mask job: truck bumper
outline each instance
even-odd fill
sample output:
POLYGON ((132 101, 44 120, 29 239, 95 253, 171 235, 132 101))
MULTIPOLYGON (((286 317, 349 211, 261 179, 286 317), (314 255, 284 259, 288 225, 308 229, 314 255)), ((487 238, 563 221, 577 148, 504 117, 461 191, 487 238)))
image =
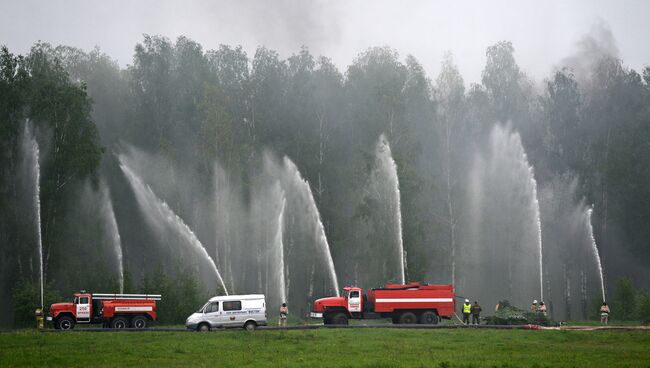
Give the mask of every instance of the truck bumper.
POLYGON ((186 323, 186 328, 192 330, 196 330, 198 325, 197 323, 186 323))
POLYGON ((310 314, 310 318, 321 318, 324 316, 322 315, 324 314, 320 313, 311 312, 310 314))

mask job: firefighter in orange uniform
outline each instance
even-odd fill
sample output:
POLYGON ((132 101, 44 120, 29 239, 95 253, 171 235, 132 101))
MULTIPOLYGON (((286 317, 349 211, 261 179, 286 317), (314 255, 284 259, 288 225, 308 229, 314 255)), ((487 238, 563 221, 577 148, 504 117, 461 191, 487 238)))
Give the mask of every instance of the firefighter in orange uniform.
POLYGON ((286 303, 282 303, 280 310, 279 326, 284 327, 288 326, 287 325, 288 308, 286 303))
POLYGON ((610 310, 606 302, 603 302, 603 303, 600 309, 601 319, 601 323, 605 325, 609 324, 608 323, 608 319, 610 311, 610 310))

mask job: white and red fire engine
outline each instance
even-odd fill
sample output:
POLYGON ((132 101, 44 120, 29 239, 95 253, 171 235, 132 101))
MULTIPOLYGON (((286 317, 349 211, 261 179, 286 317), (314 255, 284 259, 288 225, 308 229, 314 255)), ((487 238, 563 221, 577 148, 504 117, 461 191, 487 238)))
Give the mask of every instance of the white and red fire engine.
POLYGON ((318 299, 314 302, 311 316, 317 318, 323 318, 325 324, 347 324, 349 319, 362 319, 391 318, 393 323, 412 324, 416 323, 429 324, 437 324, 441 318, 451 319, 455 312, 455 298, 453 285, 432 285, 416 283, 407 284, 387 284, 382 288, 369 289, 367 294, 359 287, 344 287, 344 296, 318 299))
POLYGON ((104 327, 117 328, 145 328, 149 322, 156 320, 156 301, 161 300, 161 295, 141 294, 92 294, 83 292, 74 294, 74 299, 72 303, 56 303, 51 305, 47 321, 53 321, 55 329, 70 330, 78 323, 87 324, 100 324, 104 327))

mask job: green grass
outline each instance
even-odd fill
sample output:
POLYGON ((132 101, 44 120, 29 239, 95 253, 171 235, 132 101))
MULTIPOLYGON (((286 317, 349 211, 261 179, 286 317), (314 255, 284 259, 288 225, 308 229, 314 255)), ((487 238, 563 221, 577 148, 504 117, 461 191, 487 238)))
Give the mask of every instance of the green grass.
POLYGON ((98 332, 39 333, 31 331, 0 333, 0 367, 31 366, 48 367, 52 366, 121 367, 174 366, 237 367, 248 366, 283 367, 321 366, 336 367, 601 367, 650 367, 650 332, 485 330, 426 330, 357 329, 349 330, 265 331, 248 332, 237 330, 208 333, 158 332, 98 332))
MULTIPOLYGON (((586 321, 569 321, 565 324, 568 326, 602 326, 599 320, 590 320, 586 321)), ((629 321, 609 320, 609 326, 639 326, 644 324, 640 321, 629 321)))

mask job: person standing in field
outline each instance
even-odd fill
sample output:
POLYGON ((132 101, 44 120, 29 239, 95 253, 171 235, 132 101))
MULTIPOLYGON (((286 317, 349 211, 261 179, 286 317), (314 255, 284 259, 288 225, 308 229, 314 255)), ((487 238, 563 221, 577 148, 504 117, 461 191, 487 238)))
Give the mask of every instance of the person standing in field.
POLYGON ((465 303, 463 305, 463 310, 462 308, 463 316, 463 323, 467 325, 470 323, 470 316, 472 307, 469 301, 469 299, 465 299, 465 303))
POLYGON ((482 309, 476 300, 473 306, 472 304, 471 310, 472 318, 472 324, 478 325, 479 323, 480 325, 480 314, 482 310, 482 309))
POLYGON ((541 300, 538 309, 538 311, 545 316, 547 315, 547 308, 543 301, 542 303, 541 300))
POLYGON ((533 313, 537 313, 539 311, 538 307, 537 300, 534 300, 530 308, 530 312, 533 313))
POLYGON ((279 326, 284 327, 288 326, 287 325, 288 308, 286 303, 282 303, 280 310, 279 326))
POLYGON ((602 306, 600 308, 601 320, 601 324, 607 325, 608 323, 608 318, 610 311, 610 310, 606 302, 603 302, 602 306))

